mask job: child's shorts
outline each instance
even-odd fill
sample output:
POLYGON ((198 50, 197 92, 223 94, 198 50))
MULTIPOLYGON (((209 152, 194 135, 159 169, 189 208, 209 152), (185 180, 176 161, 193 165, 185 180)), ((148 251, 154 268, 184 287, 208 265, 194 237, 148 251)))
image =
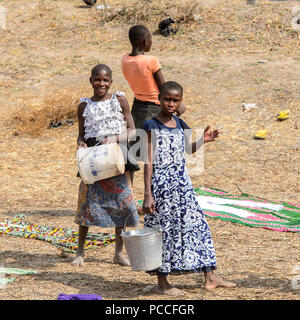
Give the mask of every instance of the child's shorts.
MULTIPOLYGON (((141 129, 143 125, 144 122, 150 119, 154 116, 161 110, 160 106, 152 102, 146 102, 138 100, 135 97, 134 100, 131 112, 135 125, 136 130, 137 129, 141 129)), ((132 154, 136 159, 144 161, 143 160, 143 156, 141 152, 140 148, 136 149, 132 154)), ((130 141, 129 145, 130 145, 131 149, 135 144, 139 142, 141 138, 138 136, 135 141, 130 141)))
POLYGON ((138 100, 135 97, 134 100, 131 112, 135 124, 135 128, 138 129, 142 128, 143 123, 148 120, 150 119, 157 114, 160 110, 160 106, 152 102, 146 102, 138 100))

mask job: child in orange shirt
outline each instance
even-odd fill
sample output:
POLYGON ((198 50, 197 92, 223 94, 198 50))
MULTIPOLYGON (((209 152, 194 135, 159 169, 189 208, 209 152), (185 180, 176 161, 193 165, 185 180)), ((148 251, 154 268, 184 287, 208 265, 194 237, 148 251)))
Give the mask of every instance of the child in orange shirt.
MULTIPOLYGON (((150 119, 160 111, 160 103, 158 97, 160 87, 165 81, 161 70, 161 66, 157 58, 151 55, 145 55, 144 53, 150 51, 152 44, 152 36, 149 30, 145 26, 139 25, 135 25, 129 29, 129 37, 132 47, 131 53, 123 55, 121 63, 122 72, 130 87, 134 94, 134 100, 131 112, 135 125, 135 129, 141 129, 144 122, 150 119)), ((177 116, 179 116, 186 110, 182 103, 176 111, 177 116)), ((133 182, 133 172, 131 172, 131 178, 133 182)), ((139 152, 137 152, 136 156, 140 156, 139 152)), ((130 144, 133 145, 135 141, 130 144)))
POLYGON ((149 55, 144 55, 144 53, 150 51, 152 44, 152 37, 150 31, 145 27, 141 25, 137 25, 130 28, 129 33, 129 37, 132 47, 131 53, 123 55, 121 63, 123 74, 132 90, 134 94, 134 100, 131 112, 135 123, 136 128, 141 128, 144 122, 160 111, 159 100, 158 101, 159 87, 165 82, 161 70, 161 65, 156 57, 149 55))

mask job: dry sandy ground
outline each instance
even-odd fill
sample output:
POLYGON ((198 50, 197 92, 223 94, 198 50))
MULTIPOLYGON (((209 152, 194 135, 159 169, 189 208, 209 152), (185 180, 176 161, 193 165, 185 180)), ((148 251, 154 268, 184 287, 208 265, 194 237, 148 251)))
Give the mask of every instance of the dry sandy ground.
MULTIPOLYGON (((204 170, 201 175, 191 177, 195 186, 203 185, 233 192, 239 192, 238 186, 244 192, 276 201, 283 200, 300 204, 299 168, 300 126, 300 102, 299 79, 300 70, 299 37, 290 27, 292 1, 286 3, 262 1, 255 7, 247 6, 244 1, 224 2, 220 6, 214 0, 197 13, 202 17, 199 23, 181 26, 177 34, 169 38, 154 35, 152 53, 159 58, 166 79, 180 82, 185 89, 184 102, 188 107, 183 119, 194 128, 203 128, 208 124, 221 131, 221 136, 216 142, 205 147, 204 170), (276 113, 287 108, 291 110, 291 118, 283 122, 276 122, 276 113), (268 139, 260 141, 252 139, 254 134, 260 128, 268 128, 268 139), (257 103, 262 108, 246 112, 240 107, 243 102, 257 103)), ((73 221, 79 182, 76 176, 75 146, 77 134, 77 125, 48 130, 37 136, 18 134, 13 119, 16 113, 25 111, 34 103, 44 103, 45 99, 66 92, 77 99, 82 95, 91 95, 88 81, 90 69, 99 61, 112 66, 114 79, 112 90, 123 90, 131 104, 132 94, 121 74, 120 61, 122 54, 130 50, 126 34, 130 26, 123 21, 102 24, 99 11, 94 8, 86 9, 80 1, 0 1, 7 9, 7 30, 0 30, 0 94, 1 194, 0 221, 19 213, 25 213, 28 221, 42 225, 77 228, 73 221)), ((203 275, 170 276, 171 283, 188 292, 183 299, 212 300, 300 299, 300 293, 291 286, 293 277, 292 268, 300 263, 298 234, 276 232, 209 219, 218 261, 218 276, 237 283, 237 288, 208 292, 203 289, 203 275)), ((143 287, 155 283, 155 278, 111 263, 115 245, 87 251, 85 267, 71 267, 74 254, 63 259, 55 247, 41 241, 9 237, 0 237, 0 266, 33 269, 38 274, 18 277, 15 281, 0 291, 0 299, 17 300, 56 299, 59 293, 79 293, 100 294, 106 299, 169 299, 154 292, 143 293, 143 287)), ((143 199, 142 171, 137 174, 134 185, 136 199, 143 199)), ((148 20, 147 24, 153 31, 157 24, 148 20)), ((113 230, 91 228, 92 232, 113 230)))

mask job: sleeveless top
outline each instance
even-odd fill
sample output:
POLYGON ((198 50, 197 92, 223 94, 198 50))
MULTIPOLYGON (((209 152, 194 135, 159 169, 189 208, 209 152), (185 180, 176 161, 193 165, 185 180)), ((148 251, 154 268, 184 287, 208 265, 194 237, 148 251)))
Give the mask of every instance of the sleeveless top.
POLYGON ((120 96, 124 96, 123 92, 117 91, 113 93, 111 98, 103 101, 99 101, 95 102, 91 101, 91 98, 81 98, 79 103, 86 102, 87 104, 83 112, 85 132, 84 139, 107 136, 120 134, 126 130, 126 122, 123 115, 121 106, 117 97, 120 96))

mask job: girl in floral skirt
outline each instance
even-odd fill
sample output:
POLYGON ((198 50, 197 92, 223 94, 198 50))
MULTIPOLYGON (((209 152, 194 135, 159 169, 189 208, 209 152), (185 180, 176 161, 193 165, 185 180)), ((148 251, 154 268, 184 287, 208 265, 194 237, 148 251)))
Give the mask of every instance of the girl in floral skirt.
MULTIPOLYGON (((126 219, 129 215, 127 222, 127 226, 136 226, 138 223, 138 215, 130 181, 130 170, 139 170, 139 168, 129 163, 126 158, 125 173, 120 175, 98 181, 90 185, 80 182, 77 212, 75 221, 79 226, 79 240, 77 253, 75 258, 71 264, 77 266, 84 265, 84 245, 89 226, 110 227, 115 227, 115 233, 116 241, 113 262, 122 265, 131 265, 123 253, 123 241, 120 235, 126 219)), ((90 147, 96 144, 102 144, 116 142, 127 141, 127 136, 134 132, 135 128, 128 102, 123 93, 117 91, 111 94, 108 92, 112 83, 112 71, 107 65, 99 64, 92 69, 90 80, 94 93, 91 98, 82 98, 78 107, 79 133, 77 141, 78 148, 85 147, 90 147)))

